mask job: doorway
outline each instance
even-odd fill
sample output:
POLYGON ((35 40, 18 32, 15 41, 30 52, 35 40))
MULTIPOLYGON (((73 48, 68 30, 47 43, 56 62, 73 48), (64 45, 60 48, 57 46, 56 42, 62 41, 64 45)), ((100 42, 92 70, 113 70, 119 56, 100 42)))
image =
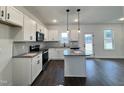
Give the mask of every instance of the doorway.
POLYGON ((94 57, 94 49, 93 46, 94 46, 93 42, 94 44, 93 39, 93 34, 84 34, 84 49, 86 54, 91 55, 90 57, 94 57))

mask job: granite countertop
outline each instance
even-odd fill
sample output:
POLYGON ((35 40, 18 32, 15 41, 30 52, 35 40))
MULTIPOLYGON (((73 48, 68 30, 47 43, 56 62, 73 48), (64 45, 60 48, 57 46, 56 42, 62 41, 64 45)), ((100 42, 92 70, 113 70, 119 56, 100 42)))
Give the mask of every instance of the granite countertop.
POLYGON ((37 51, 39 52, 31 52, 18 55, 17 56, 13 56, 13 58, 32 58, 40 54, 41 53, 43 52, 41 51, 37 51))
POLYGON ((91 56, 87 54, 86 55, 84 51, 80 50, 75 50, 69 49, 65 49, 64 52, 64 56, 91 56))
POLYGON ((68 47, 58 46, 55 46, 51 47, 47 47, 50 48, 71 48, 67 46, 68 47))
POLYGON ((78 47, 73 47, 67 46, 63 47, 65 46, 51 46, 46 48, 81 48, 77 46, 78 47))

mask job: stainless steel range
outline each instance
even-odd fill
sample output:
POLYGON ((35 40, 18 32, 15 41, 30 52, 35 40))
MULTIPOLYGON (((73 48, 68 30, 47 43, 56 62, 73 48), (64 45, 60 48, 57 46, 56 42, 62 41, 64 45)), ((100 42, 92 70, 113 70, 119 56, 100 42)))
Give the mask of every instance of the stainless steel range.
POLYGON ((40 49, 43 50, 42 54, 43 52, 42 57, 42 61, 43 59, 42 63, 43 61, 43 68, 45 68, 48 62, 49 57, 48 53, 49 55, 48 50, 49 49, 40 49))

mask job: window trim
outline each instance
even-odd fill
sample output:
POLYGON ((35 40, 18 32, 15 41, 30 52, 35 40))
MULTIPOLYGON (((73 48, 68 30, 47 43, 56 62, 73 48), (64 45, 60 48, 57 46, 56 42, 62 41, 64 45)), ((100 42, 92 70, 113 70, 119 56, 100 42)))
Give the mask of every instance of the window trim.
POLYGON ((114 34, 113 29, 104 29, 103 34, 103 49, 109 51, 115 50, 115 45, 114 34), (105 39, 104 36, 104 31, 106 30, 111 30, 112 32, 112 49, 105 49, 104 45, 105 45, 104 41, 108 39, 105 39))

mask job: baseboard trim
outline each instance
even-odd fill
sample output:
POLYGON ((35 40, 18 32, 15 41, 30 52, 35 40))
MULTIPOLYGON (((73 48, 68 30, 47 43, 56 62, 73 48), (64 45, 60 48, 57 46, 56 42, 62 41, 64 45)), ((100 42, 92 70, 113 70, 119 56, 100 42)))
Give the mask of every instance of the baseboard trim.
POLYGON ((95 57, 93 58, 85 58, 88 59, 122 59, 123 61, 124 58, 103 58, 95 57))
POLYGON ((53 59, 49 60, 49 62, 52 61, 64 61, 64 59, 53 59))
POLYGON ((64 85, 67 86, 80 86, 85 85, 86 81, 86 77, 64 77, 64 85))

